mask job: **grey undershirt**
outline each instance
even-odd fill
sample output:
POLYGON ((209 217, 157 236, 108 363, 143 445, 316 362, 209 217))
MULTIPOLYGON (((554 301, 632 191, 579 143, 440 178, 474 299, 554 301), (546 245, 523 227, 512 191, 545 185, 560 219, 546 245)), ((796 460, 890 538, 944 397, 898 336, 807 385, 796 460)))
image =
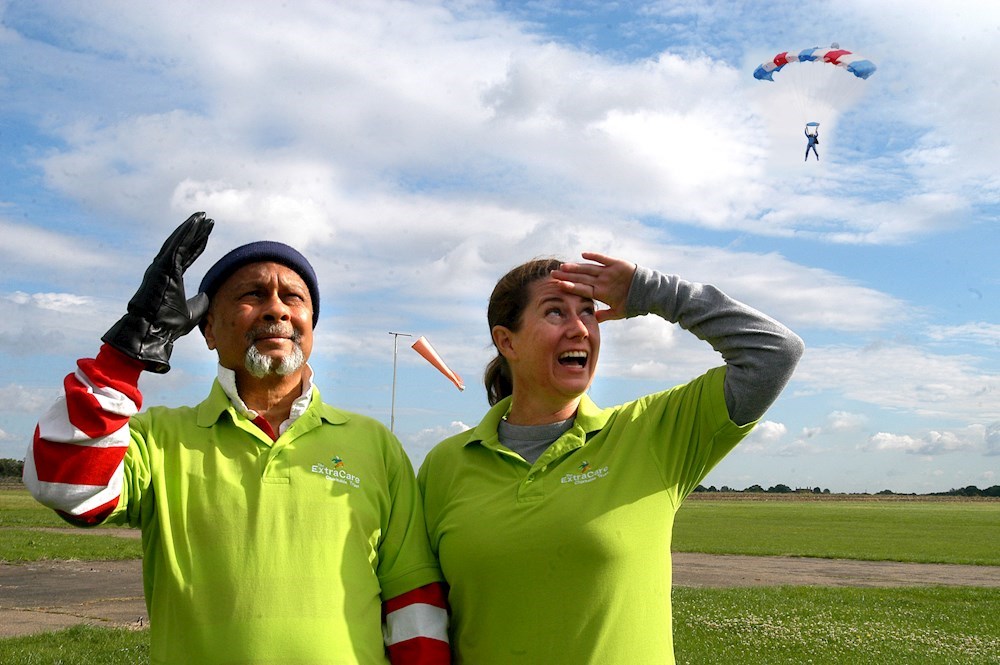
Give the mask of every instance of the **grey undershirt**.
POLYGON ((554 423, 539 425, 513 425, 502 419, 498 428, 498 438, 503 445, 516 452, 527 461, 532 464, 538 459, 551 444, 572 427, 575 417, 554 423))
MULTIPOLYGON (((775 400, 789 379, 804 349, 801 339, 784 325, 748 306, 727 296, 715 287, 686 281, 675 275, 667 275, 639 266, 633 278, 625 307, 626 318, 655 314, 706 341, 724 358, 727 370, 724 384, 725 400, 732 421, 741 426, 759 419, 775 400)), ((536 426, 518 426, 502 421, 498 430, 499 441, 530 463, 534 463, 546 448, 573 425, 571 420, 536 426)))

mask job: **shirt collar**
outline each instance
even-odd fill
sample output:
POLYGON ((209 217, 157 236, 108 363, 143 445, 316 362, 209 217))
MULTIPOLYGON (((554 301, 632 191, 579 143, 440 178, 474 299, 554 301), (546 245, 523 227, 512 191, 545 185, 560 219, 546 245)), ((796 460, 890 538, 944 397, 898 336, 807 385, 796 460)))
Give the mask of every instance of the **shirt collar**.
MULTIPOLYGON (((218 364, 218 381, 236 412, 251 421, 257 418, 259 414, 255 411, 247 407, 239 395, 236 384, 236 375, 235 371, 218 364)), ((306 363, 302 376, 302 394, 294 400, 291 407, 289 418, 280 425, 277 433, 279 436, 306 411, 311 401, 314 387, 313 380, 313 373, 310 366, 306 363)))
MULTIPOLYGON (((479 424, 471 430, 465 445, 476 443, 490 447, 497 447, 499 443, 497 431, 501 420, 509 414, 512 398, 508 397, 500 401, 489 410, 479 424)), ((578 405, 573 427, 566 433, 579 431, 584 437, 603 428, 613 413, 613 409, 602 409, 593 402, 587 394, 583 394, 578 405)))

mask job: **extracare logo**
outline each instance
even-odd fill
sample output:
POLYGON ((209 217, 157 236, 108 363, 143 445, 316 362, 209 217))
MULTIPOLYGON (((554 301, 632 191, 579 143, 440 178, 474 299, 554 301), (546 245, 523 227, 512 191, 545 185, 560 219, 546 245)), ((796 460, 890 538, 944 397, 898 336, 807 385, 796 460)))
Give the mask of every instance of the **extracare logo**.
POLYGON ((335 454, 330 460, 331 467, 324 463, 317 463, 312 465, 311 472, 323 475, 329 480, 355 488, 359 488, 362 480, 357 476, 347 471, 344 460, 335 454))
POLYGON ((604 477, 608 475, 609 467, 605 466, 600 468, 594 469, 588 460, 583 460, 578 466, 578 473, 569 473, 564 475, 561 479, 560 483, 572 483, 576 485, 585 484, 604 477))

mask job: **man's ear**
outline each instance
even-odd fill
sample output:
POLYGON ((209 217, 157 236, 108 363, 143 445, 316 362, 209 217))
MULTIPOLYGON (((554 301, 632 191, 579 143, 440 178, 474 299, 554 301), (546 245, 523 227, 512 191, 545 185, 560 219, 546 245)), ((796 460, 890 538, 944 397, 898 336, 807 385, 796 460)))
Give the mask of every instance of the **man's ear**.
POLYGON ((516 352, 513 346, 513 333, 507 328, 501 325, 497 325, 492 328, 491 334, 494 344, 500 353, 509 360, 516 357, 516 352))
POLYGON ((204 316, 204 327, 202 332, 209 350, 215 350, 216 346, 216 342, 213 329, 214 317, 210 310, 204 316))

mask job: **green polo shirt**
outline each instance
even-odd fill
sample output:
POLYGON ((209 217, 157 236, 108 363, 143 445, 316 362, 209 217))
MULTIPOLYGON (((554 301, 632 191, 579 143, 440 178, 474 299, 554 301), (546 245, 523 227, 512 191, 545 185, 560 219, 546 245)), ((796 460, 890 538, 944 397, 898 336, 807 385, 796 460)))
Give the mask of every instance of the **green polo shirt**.
POLYGON ((723 392, 725 368, 719 367, 685 385, 610 409, 598 409, 586 395, 582 398, 573 427, 554 442, 532 466, 497 441, 497 425, 510 409, 509 398, 495 405, 475 429, 442 441, 429 453, 418 474, 430 538, 450 588, 452 643, 457 662, 477 665, 618 663, 661 665, 674 662, 671 629, 671 534, 674 516, 683 499, 754 426, 738 426, 729 419, 723 392))
POLYGON ((130 420, 131 444, 126 454, 124 486, 119 506, 110 519, 142 528, 144 587, 150 619, 152 663, 386 663, 381 628, 381 600, 442 579, 428 545, 413 470, 398 440, 379 422, 323 404, 316 387, 308 408, 275 442, 235 410, 217 381, 208 399, 196 407, 150 409, 130 420))

